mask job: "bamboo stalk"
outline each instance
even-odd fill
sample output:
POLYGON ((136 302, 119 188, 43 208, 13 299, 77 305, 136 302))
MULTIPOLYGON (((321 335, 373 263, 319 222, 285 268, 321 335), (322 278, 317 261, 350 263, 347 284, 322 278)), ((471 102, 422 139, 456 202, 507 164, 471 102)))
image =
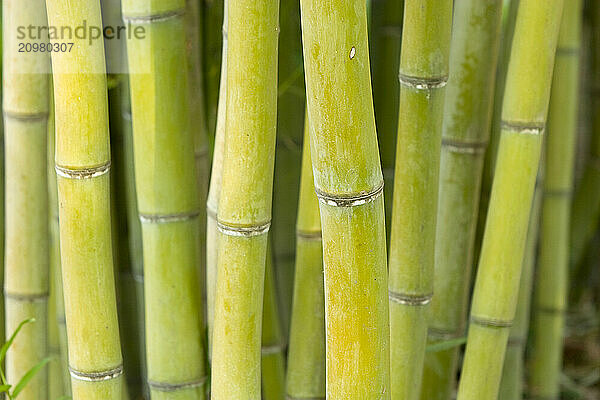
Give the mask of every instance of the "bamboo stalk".
POLYGON ((222 183, 224 148, 225 150, 225 134, 227 91, 227 6, 228 0, 224 0, 224 14, 222 31, 223 35, 222 62, 218 107, 218 113, 216 125, 215 141, 209 189, 206 207, 207 221, 206 236, 207 240, 206 261, 206 275, 207 310, 209 361, 212 357, 212 345, 214 321, 215 303, 217 279, 218 239, 219 236, 216 219, 222 183))
POLYGON ((392 223, 390 247, 390 307, 392 399, 418 399, 420 394, 427 335, 427 318, 429 306, 433 293, 434 250, 440 153, 445 87, 448 77, 448 60, 452 15, 452 1, 442 0, 414 1, 405 1, 404 20, 400 66, 400 97, 398 135, 396 158, 392 223))
POLYGON ((361 0, 348 1, 334 0, 323 1, 301 0, 303 42, 313 169, 315 177, 315 189, 320 202, 324 254, 327 369, 327 397, 333 399, 388 399, 390 390, 389 363, 389 308, 387 298, 387 281, 383 181, 377 144, 370 80, 366 3, 361 0))
POLYGON ((269 240, 265 266, 265 276, 263 306, 262 337, 261 361, 262 400, 281 400, 285 398, 285 372, 284 343, 279 315, 276 285, 273 268, 273 264, 272 247, 269 240))
POLYGON ((64 304, 61 277, 58 223, 58 194, 56 184, 56 177, 54 168, 55 162, 54 155, 55 147, 54 143, 55 139, 54 100, 52 95, 53 89, 50 81, 49 100, 49 109, 47 145, 47 178, 48 200, 48 219, 49 269, 48 323, 48 355, 53 359, 49 362, 48 371, 48 399, 57 399, 66 394, 65 390, 69 388, 68 363, 66 357, 63 358, 62 351, 67 349, 61 348, 62 341, 60 336, 65 332, 59 328, 63 321, 59 321, 59 314, 64 318, 64 304))
POLYGON ((309 125, 306 119, 304 139, 299 204, 296 229, 296 258, 293 303, 291 318, 286 385, 286 394, 290 399, 325 398, 325 314, 323 278, 323 251, 319 208, 315 193, 310 150, 309 125))
POLYGON ((528 226, 548 107, 555 52, 563 4, 562 0, 545 1, 521 0, 519 7, 507 78, 502 117, 503 123, 498 152, 496 168, 471 311, 471 319, 465 356, 458 394, 458 400, 495 398, 498 393, 504 356, 510 328, 514 318, 528 226))
POLYGON ((280 15, 280 23, 281 29, 280 42, 286 44, 279 50, 278 65, 278 91, 277 140, 274 182, 272 239, 273 245, 275 274, 281 319, 286 338, 288 337, 294 284, 295 216, 298 204, 303 126, 306 99, 303 76, 302 48, 300 22, 300 12, 297 0, 281 0, 280 15))
POLYGON ((142 223, 144 274, 146 347, 148 384, 152 399, 205 399, 206 370, 199 271, 201 262, 199 211, 200 200, 194 153, 194 135, 191 124, 188 80, 188 71, 180 66, 186 66, 185 0, 157 3, 145 0, 129 0, 123 2, 123 16, 130 29, 144 28, 146 36, 144 40, 128 39, 128 64, 142 69, 130 75, 137 199, 139 216, 142 223))
MULTIPOLYGON (((42 1, 17 2, 8 0, 3 2, 4 33, 3 64, 3 106, 5 130, 5 152, 6 168, 5 190, 6 240, 4 293, 6 301, 6 334, 10 336, 20 323, 26 319, 35 318, 36 322, 25 327, 9 349, 6 358, 6 380, 14 385, 34 366, 47 356, 48 271, 49 263, 47 185, 47 136, 49 105, 49 59, 47 53, 18 53, 18 43, 34 43, 38 45, 45 40, 29 36, 24 39, 17 39, 17 26, 46 26, 46 12, 42 1)), ((48 396, 48 371, 44 368, 25 388, 19 398, 26 399, 40 399, 48 396)))
POLYGON ((219 229, 218 272, 213 333, 211 391, 212 399, 260 399, 260 381, 261 329, 267 241, 267 233, 270 227, 275 147, 277 95, 276 79, 277 73, 278 0, 241 0, 228 4, 227 85, 227 101, 226 136, 217 223, 219 229))
MULTIPOLYGON (((597 230, 600 219, 600 115, 594 111, 591 121, 592 130, 591 134, 590 153, 586 162, 581 180, 577 186, 572 203, 572 211, 570 235, 571 239, 570 263, 574 270, 571 276, 576 277, 580 274, 581 266, 589 245, 597 230)), ((592 23, 591 34, 591 80, 593 85, 591 95, 591 110, 597 110, 600 106, 600 91, 596 90, 600 85, 600 5, 596 2, 590 2, 590 18, 592 23)))
POLYGON ((222 30, 224 13, 226 0, 204 0, 202 3, 202 9, 203 47, 202 45, 203 58, 202 69, 204 81, 207 130, 210 142, 214 145, 215 138, 213 135, 216 129, 219 99, 221 95, 220 86, 221 76, 224 68, 221 57, 224 36, 222 30))
MULTIPOLYGON (((500 35, 502 7, 502 0, 461 0, 455 2, 454 19, 454 29, 450 55, 450 72, 444 110, 439 187, 439 202, 437 218, 434 283, 435 295, 432 301, 429 323, 429 342, 434 342, 456 338, 464 335, 476 230, 484 155, 489 137, 500 35)), ((426 354, 421 398, 429 400, 450 398, 455 388, 458 348, 426 354)))
POLYGON ((373 82, 374 106, 382 165, 385 183, 384 194, 386 209, 386 231, 390 232, 393 202, 392 197, 394 185, 394 173, 396 142, 398 122, 399 92, 399 82, 397 78, 399 68, 404 0, 379 0, 372 3, 372 28, 374 40, 371 45, 371 55, 373 60, 377 60, 373 67, 373 82))
POLYGON ((524 392, 525 366, 525 350, 528 338, 533 282, 537 251, 543 191, 543 177, 544 157, 543 153, 535 189, 531 214, 527 234, 527 238, 520 282, 516 313, 513 325, 510 330, 502 373, 502 375, 498 397, 499 400, 518 400, 523 398, 524 392))
MULTIPOLYGON (((107 89, 103 43, 97 40, 90 44, 84 39, 67 39, 75 43, 71 52, 53 53, 55 111, 57 128, 56 141, 56 168, 58 176, 61 258, 67 322, 70 372, 74 399, 122 399, 122 361, 118 328, 111 244, 109 180, 110 156, 108 121, 107 89)), ((47 0, 49 26, 75 26, 85 20, 92 26, 101 27, 101 12, 99 0, 86 0, 75 3, 47 0)), ((56 39, 54 43, 65 43, 63 39, 56 39)))
POLYGON ((577 137, 577 128, 579 88, 579 59, 581 43, 582 0, 571 1, 565 9, 559 36, 549 112, 545 174, 540 247, 540 258, 536 279, 533 321, 533 351, 531 355, 531 367, 529 390, 532 396, 544 398, 558 398, 560 394, 560 375, 562 368, 563 336, 567 303, 570 240, 569 235, 571 203, 573 188, 575 149, 577 137))

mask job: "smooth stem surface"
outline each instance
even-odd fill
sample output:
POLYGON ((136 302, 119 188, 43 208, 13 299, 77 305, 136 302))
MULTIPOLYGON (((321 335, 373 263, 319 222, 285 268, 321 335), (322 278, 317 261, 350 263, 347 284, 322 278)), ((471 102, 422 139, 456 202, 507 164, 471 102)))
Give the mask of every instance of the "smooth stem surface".
POLYGON ((384 203, 382 194, 383 184, 374 119, 370 76, 366 2, 360 0, 301 0, 304 61, 307 87, 308 114, 315 188, 320 198, 324 261, 327 365, 327 399, 388 399, 390 391, 389 360, 389 310, 387 294, 387 280, 384 203))
POLYGON ((309 127, 306 120, 304 138, 300 190, 296 229, 296 258, 294 288, 288 354, 288 366, 286 378, 286 394, 292 399, 315 398, 325 398, 325 314, 322 241, 319 208, 315 193, 310 152, 309 127))
MULTIPOLYGON (((5 334, 9 337, 22 321, 35 317, 36 323, 26 325, 7 352, 6 360, 6 378, 9 384, 15 385, 27 371, 47 356, 48 269, 49 263, 47 185, 47 133, 49 106, 49 59, 47 53, 36 53, 26 54, 17 52, 19 43, 34 43, 38 45, 46 40, 27 37, 24 41, 17 38, 17 26, 47 26, 44 2, 37 0, 27 2, 3 1, 3 27, 4 31, 3 64, 3 111, 5 131, 5 213, 6 217, 4 289, 6 317, 5 334)), ((48 371, 45 367, 23 391, 19 398, 35 400, 48 397, 48 371)))
POLYGON ((222 182, 224 149, 225 145, 225 134, 227 91, 227 0, 224 0, 224 14, 222 30, 223 34, 222 63, 218 105, 218 112, 216 126, 211 174, 206 207, 207 222, 206 231, 206 278, 207 312, 209 361, 212 357, 212 335, 214 324, 214 314, 217 278, 218 240, 219 234, 216 220, 222 182))
POLYGON ((205 357, 202 303, 199 272, 201 263, 200 234, 200 200, 194 153, 194 136, 190 117, 189 80, 186 53, 186 36, 184 19, 186 4, 184 0, 158 2, 147 0, 123 1, 123 18, 131 23, 131 29, 142 26, 147 34, 144 40, 128 40, 129 67, 135 64, 141 71, 130 75, 136 189, 143 241, 146 347, 148 384, 152 400, 173 399, 204 399, 207 380, 205 357))
POLYGON ((536 277, 533 326, 534 330, 529 387, 530 395, 545 398, 558 398, 560 394, 560 385, 562 366, 563 338, 567 300, 569 265, 571 195, 573 190, 574 162, 577 134, 578 103, 579 95, 579 61, 581 38, 582 0, 571 1, 565 8, 559 36, 549 112, 543 204, 542 209, 540 256, 536 277))
POLYGON ((498 400, 519 400, 523 398, 525 378, 525 349, 527 342, 529 330, 533 282, 537 251, 543 192, 543 153, 542 155, 533 202, 527 234, 527 238, 520 282, 516 313, 513 325, 510 330, 498 396, 498 400))
POLYGON ((471 310, 471 319, 465 356, 458 394, 458 400, 492 399, 497 397, 508 336, 515 313, 527 232, 541 150, 542 139, 548 107, 556 46, 563 4, 562 0, 540 2, 535 0, 521 0, 519 7, 507 79, 502 118, 503 127, 499 145, 496 169, 471 310))
POLYGON ((277 94, 278 0, 239 0, 228 4, 227 87, 227 105, 226 134, 222 182, 218 209, 219 245, 217 265, 218 269, 212 350, 211 396, 215 400, 261 399, 261 372, 260 368, 262 312, 268 229, 270 225, 275 147, 277 94))
MULTIPOLYGON (((450 57, 450 74, 445 101, 439 186, 439 200, 436 235, 434 284, 435 294, 432 300, 429 328, 429 339, 430 343, 464 336, 471 275, 484 155, 489 138, 494 85, 500 37, 502 0, 456 0, 454 15, 454 29, 450 57)), ((449 399, 455 388, 458 348, 428 353, 426 357, 421 397, 425 400, 449 399)))
POLYGON ((425 1, 407 0, 405 4, 400 71, 400 96, 398 133, 394 182, 393 207, 389 262, 390 280, 389 292, 390 308, 392 400, 414 400, 419 399, 427 336, 427 323, 429 304, 433 294, 434 251, 441 141, 445 88, 448 77, 448 63, 452 14, 452 0, 431 0, 425 1))
MULTIPOLYGON (((97 400, 122 399, 122 360, 119 337, 111 246, 109 166, 110 162, 107 92, 103 43, 95 40, 91 45, 85 40, 76 39, 71 53, 53 53, 54 91, 56 123, 56 166, 58 175, 61 257, 69 347, 69 365, 71 370, 73 399, 97 400)), ((75 26, 83 20, 94 26, 101 26, 101 12, 99 0, 86 0, 75 3, 47 0, 49 26, 75 26)))

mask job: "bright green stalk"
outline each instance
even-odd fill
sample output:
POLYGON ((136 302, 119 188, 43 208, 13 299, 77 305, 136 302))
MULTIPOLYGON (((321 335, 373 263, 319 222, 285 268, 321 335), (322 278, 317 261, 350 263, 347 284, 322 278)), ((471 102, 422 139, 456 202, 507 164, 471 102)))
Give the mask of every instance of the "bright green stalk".
MULTIPOLYGON (((56 168, 58 176, 61 258, 69 346, 69 362, 72 378, 73 399, 98 400, 121 399, 123 391, 122 376, 123 370, 119 336, 111 245, 109 168, 110 164, 110 148, 108 130, 107 88, 103 42, 97 40, 90 43, 86 40, 72 39, 75 43, 71 52, 53 53, 54 89, 56 124, 56 168)), ((76 3, 53 0, 46 0, 50 26, 75 26, 85 19, 89 26, 101 26, 101 11, 99 0, 84 0, 76 3)))
POLYGON ((209 361, 212 357, 212 334, 214 323, 215 300, 217 279, 217 267, 218 239, 219 235, 216 220, 222 181, 225 133, 227 90, 227 0, 225 0, 224 11, 223 26, 222 30, 223 34, 222 63, 218 110, 212 166, 209 189, 206 207, 207 222, 206 235, 206 284, 209 361))
POLYGON ((386 250, 383 181, 376 135, 370 78, 366 1, 362 0, 301 0, 303 43, 313 170, 315 177, 315 189, 320 200, 320 210, 322 226, 326 301, 327 393, 328 399, 388 399, 390 391, 389 362, 389 308, 387 294, 386 250))
POLYGON ((531 356, 529 391, 531 396, 547 399, 558 399, 560 395, 560 376, 562 368, 563 336, 567 303, 569 263, 571 195, 573 190, 574 162, 577 134, 579 87, 579 60, 581 41, 582 0, 573 0, 565 8, 558 41, 549 113, 540 246, 540 256, 536 278, 533 325, 533 349, 531 356))
POLYGON ((279 316, 276 287, 274 277, 272 254, 270 243, 267 248, 267 252, 265 268, 265 275, 263 307, 262 338, 261 361, 262 400, 283 400, 285 397, 285 372, 284 343, 279 316))
MULTIPOLYGON (((592 130, 589 157, 585 165, 583 175, 573 198, 570 236, 571 240, 570 263, 575 270, 572 276, 577 277, 588 247, 596 232, 600 219, 600 115, 597 111, 600 107, 600 91, 592 90, 591 107, 592 113, 591 122, 592 130)), ((591 18, 592 23, 591 34, 591 76, 592 84, 596 87, 600 81, 600 4, 596 2, 590 2, 591 18)))
POLYGON ((66 382, 69 382, 68 371, 68 363, 64 363, 67 359, 62 357, 61 338, 61 321, 57 318, 60 314, 64 319, 64 304, 62 286, 60 262, 60 247, 58 229, 58 205, 55 169, 54 150, 55 129, 54 112, 54 100, 52 96, 52 87, 50 87, 49 117, 48 122, 47 157, 48 217, 49 247, 49 277, 48 322, 48 355, 53 358, 48 365, 48 398, 52 400, 60 398, 64 394, 67 387, 66 382))
POLYGON ((499 145, 494 180, 471 310, 471 319, 465 356, 457 400, 492 399, 497 397, 508 336, 515 314, 527 233, 549 100, 555 52, 563 4, 563 0, 550 0, 542 2, 535 0, 521 0, 519 7, 507 78, 502 117, 502 132, 499 145))
POLYGON ((288 337, 294 284, 295 216, 297 210, 300 178, 301 152, 305 106, 305 90, 304 86, 299 4, 298 0, 281 0, 280 23, 280 42, 284 44, 280 47, 278 72, 279 83, 276 160, 274 183, 272 242, 273 240, 275 274, 280 305, 280 313, 286 338, 288 337))
POLYGON ((427 320, 429 305, 433 292, 434 251, 441 139, 445 89, 448 76, 448 62, 452 16, 452 0, 407 0, 405 4, 400 71, 400 86, 399 120, 394 185, 394 196, 390 249, 390 286, 389 291, 390 307, 392 399, 414 400, 419 398, 420 393, 427 335, 427 320))
POLYGON ((218 208, 219 245, 218 256, 218 274, 213 334, 212 355, 211 395, 213 400, 259 399, 261 394, 261 373, 260 368, 262 312, 268 230, 270 225, 276 126, 277 88, 278 0, 238 0, 228 4, 227 103, 226 134, 221 192, 218 208))
POLYGON ((140 40, 134 38, 127 41, 129 65, 140 69, 139 73, 130 74, 136 182, 139 216, 142 223, 144 270, 146 348, 148 383, 152 399, 205 399, 206 375, 202 304, 199 273, 201 262, 199 211, 201 207, 194 153, 194 135, 190 115, 188 76, 186 65, 185 0, 158 2, 147 0, 125 0, 123 4, 123 14, 131 29, 143 27, 146 37, 140 40))
POLYGON ((308 121, 306 121, 304 139, 299 204, 297 219, 296 259, 293 302, 290 331, 286 388, 286 394, 292 399, 308 399, 325 398, 325 312, 323 278, 323 253, 319 207, 315 194, 311 160, 308 121))
MULTIPOLYGON (((464 335, 470 285, 484 155, 489 138, 494 85, 499 45, 502 8, 502 0, 456 0, 454 15, 454 30, 450 56, 450 75, 445 101, 439 186, 439 202, 437 220, 434 281, 435 295, 432 300, 428 339, 432 342, 460 337, 464 335)), ((458 348, 435 352, 431 352, 426 355, 421 397, 425 400, 449 399, 455 388, 458 348)))
MULTIPOLYGON (((15 384, 34 366, 47 356, 48 269, 49 263, 47 184, 47 137, 49 106, 49 59, 47 53, 36 53, 24 54, 18 52, 18 43, 41 43, 46 41, 28 37, 23 40, 17 38, 17 26, 43 26, 47 24, 44 3, 37 0, 28 2, 5 0, 3 6, 4 51, 3 56, 3 109, 5 129, 5 156, 6 164, 5 193, 6 237, 4 294, 6 301, 6 336, 11 335, 20 323, 26 319, 35 318, 37 322, 25 327, 9 349, 6 358, 6 379, 11 384, 15 384)), ((25 388, 18 398, 35 400, 48 397, 48 372, 45 367, 25 388)))
POLYGON ((403 10, 404 0, 379 0, 372 3, 372 28, 374 40, 371 45, 372 50, 371 57, 375 61, 373 67, 373 83, 374 105, 382 165, 385 183, 384 194, 386 209, 386 226, 388 232, 391 226, 392 206, 392 197, 394 185, 394 170, 397 132, 399 99, 399 83, 397 78, 399 67, 403 10))
POLYGON ((543 163, 543 155, 538 176, 527 234, 527 239, 524 256, 517 303, 517 308, 513 325, 510 330, 507 346, 498 398, 500 400, 519 400, 523 398, 524 390, 525 366, 525 350, 528 335, 530 318, 530 307, 532 296, 533 279, 536 259, 542 201, 543 163))

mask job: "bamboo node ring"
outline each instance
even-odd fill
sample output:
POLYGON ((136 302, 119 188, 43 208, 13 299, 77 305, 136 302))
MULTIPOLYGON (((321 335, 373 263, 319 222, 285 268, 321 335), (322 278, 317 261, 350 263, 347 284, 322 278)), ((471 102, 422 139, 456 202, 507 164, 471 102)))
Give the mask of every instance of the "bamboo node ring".
POLYGON ((280 353, 284 351, 285 347, 286 346, 282 343, 278 343, 280 344, 264 345, 261 348, 261 354, 264 355, 270 355, 280 353))
POLYGON ((507 121, 503 120, 501 123, 501 129, 507 131, 514 133, 522 134, 539 135, 543 135, 545 128, 545 124, 541 123, 542 124, 530 123, 525 123, 517 121, 507 121))
POLYGON ((46 302, 48 299, 49 293, 12 293, 4 290, 4 296, 8 299, 25 302, 34 303, 42 302, 46 302))
POLYGON ((33 113, 23 113, 15 112, 4 110, 3 114, 5 118, 19 121, 24 122, 43 122, 48 120, 49 115, 47 112, 33 113))
POLYGON ((171 383, 159 382, 148 380, 147 382, 150 388, 157 391, 162 392, 173 392, 181 390, 190 389, 201 387, 205 385, 207 381, 207 375, 201 378, 194 381, 181 383, 171 383))
POLYGON ((159 224, 181 222, 185 222, 190 221, 196 218, 200 215, 200 211, 196 210, 194 211, 177 213, 163 214, 150 214, 140 213, 139 218, 141 223, 159 224))
POLYGON ((313 240, 317 241, 322 240, 322 232, 321 230, 315 231, 311 231, 297 230, 296 233, 297 237, 300 238, 307 240, 313 240))
POLYGON ((485 327, 498 328, 509 328, 513 326, 513 321, 509 321, 505 320, 482 317, 471 316, 470 321, 475 324, 485 327))
POLYGON ((271 220, 263 224, 248 226, 237 226, 228 224, 221 221, 217 220, 217 227, 219 231, 223 234, 228 236, 239 237, 251 237, 263 235, 269 232, 271 224, 271 220))
POLYGON ((320 203, 335 207, 353 207, 363 205, 372 202, 382 195, 384 186, 383 180, 375 189, 367 192, 361 192, 357 194, 341 195, 336 195, 327 193, 315 187, 315 191, 320 203))
POLYGON ((396 292, 389 290, 388 292, 389 300, 396 303, 403 305, 412 306, 423 306, 428 305, 431 301, 434 293, 424 294, 425 295, 405 294, 396 292))
POLYGON ((430 77, 418 77, 402 74, 404 73, 399 73, 398 77, 400 85, 417 90, 428 90, 439 89, 444 88, 447 84, 448 80, 448 76, 430 77))
POLYGON ((82 180, 86 179, 90 179, 102 176, 106 174, 110 171, 111 165, 110 159, 107 163, 95 167, 83 168, 70 168, 57 165, 55 167, 56 174, 64 178, 71 179, 82 180))
POLYGON ((72 378, 77 380, 91 382, 97 382, 111 380, 120 377, 123 373, 123 366, 122 364, 110 370, 95 372, 87 372, 79 371, 69 366, 69 372, 72 378))
POLYGON ((485 153, 488 143, 487 141, 483 142, 464 142, 446 138, 442 138, 442 147, 447 150, 454 153, 464 154, 468 154, 477 155, 485 153))
POLYGON ((172 19, 183 17, 185 14, 186 9, 180 9, 176 10, 172 10, 160 13, 153 14, 140 16, 134 15, 131 16, 123 15, 122 18, 125 23, 132 24, 149 24, 153 23, 166 21, 172 19))
POLYGON ((462 336, 464 336, 457 331, 453 331, 446 329, 441 328, 429 327, 428 330, 428 336, 433 339, 448 340, 454 339, 458 338, 462 336))

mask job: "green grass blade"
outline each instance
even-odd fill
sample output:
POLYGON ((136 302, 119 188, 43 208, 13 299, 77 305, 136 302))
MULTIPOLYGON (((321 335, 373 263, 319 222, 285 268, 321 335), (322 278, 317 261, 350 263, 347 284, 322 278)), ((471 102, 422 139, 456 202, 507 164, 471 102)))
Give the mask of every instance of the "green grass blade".
POLYGON ((3 362, 6 355, 8 349, 11 345, 16 337, 16 336, 25 324, 35 322, 35 318, 30 318, 21 322, 8 341, 4 343, 0 349, 0 363, 3 362))
POLYGON ((46 357, 37 364, 30 369, 20 380, 15 387, 12 393, 12 398, 17 398, 18 394, 22 391, 30 380, 47 364, 52 360, 52 357, 46 357))
POLYGON ((458 338, 452 339, 431 344, 426 347, 426 352, 437 352, 451 349, 462 345, 466 343, 466 337, 462 337, 458 338))

